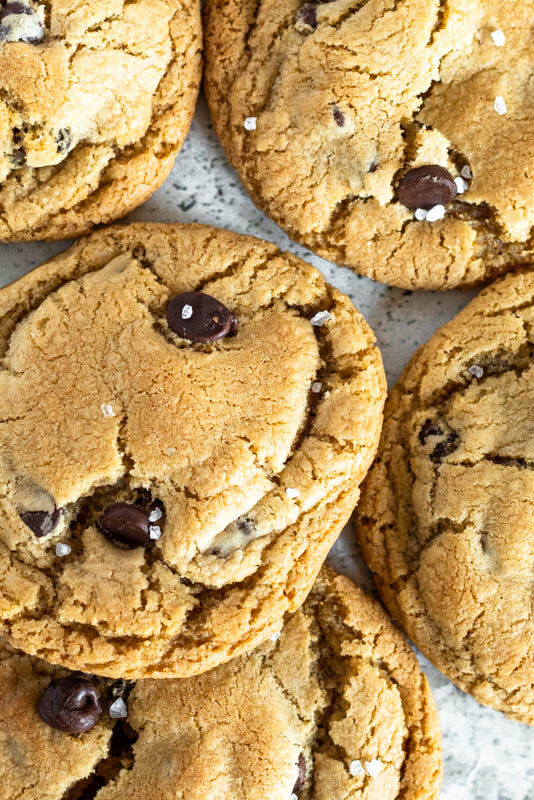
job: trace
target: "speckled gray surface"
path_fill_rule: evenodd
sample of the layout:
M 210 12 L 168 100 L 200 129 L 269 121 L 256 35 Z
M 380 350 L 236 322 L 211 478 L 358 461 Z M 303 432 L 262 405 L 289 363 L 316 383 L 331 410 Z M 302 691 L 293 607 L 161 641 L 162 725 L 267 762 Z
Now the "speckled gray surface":
M 168 181 L 146 204 L 130 216 L 131 220 L 172 221 L 192 221 L 220 226 L 267 239 L 309 261 L 321 270 L 330 282 L 349 295 L 373 327 L 381 347 L 390 384 L 395 381 L 412 352 L 428 338 L 437 327 L 454 316 L 469 300 L 472 294 L 466 292 L 436 293 L 411 293 L 379 285 L 330 264 L 290 241 L 279 228 L 254 207 L 228 164 L 212 130 L 205 104 L 201 101 L 190 134 Z M 443 800 L 534 800 L 534 731 L 480 706 L 471 698 L 458 690 L 422 657 L 421 664 L 429 677 L 440 712 L 444 737 L 445 779 L 442 794 Z M 65 247 L 65 243 L 0 245 L 0 272 L 2 285 L 12 281 Z M 356 551 L 350 530 L 346 530 L 334 549 L 332 559 L 338 567 L 371 590 L 370 578 Z

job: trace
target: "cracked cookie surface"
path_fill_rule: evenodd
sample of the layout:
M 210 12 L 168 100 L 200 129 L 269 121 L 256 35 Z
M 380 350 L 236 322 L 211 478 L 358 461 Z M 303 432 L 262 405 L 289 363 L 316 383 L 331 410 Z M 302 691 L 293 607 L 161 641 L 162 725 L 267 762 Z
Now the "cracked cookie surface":
M 94 729 L 77 737 L 48 727 L 36 711 L 38 700 L 51 681 L 65 676 L 64 671 L 0 645 L 0 800 L 113 800 L 130 796 L 145 800 L 285 800 L 345 800 L 357 796 L 363 800 L 433 800 L 438 797 L 441 777 L 441 744 L 437 712 L 425 676 L 420 672 L 415 656 L 380 606 L 347 579 L 324 569 L 303 608 L 288 619 L 280 634 L 251 652 L 205 674 L 184 680 L 143 680 L 126 688 L 127 720 L 109 719 L 110 682 L 91 677 L 100 695 L 104 713 Z
M 358 537 L 386 605 L 410 637 L 440 670 L 476 699 L 530 725 L 534 724 L 534 697 L 532 583 L 534 564 L 534 528 L 531 511 L 534 488 L 534 429 L 533 425 L 534 383 L 534 271 L 527 271 L 502 279 L 481 293 L 461 314 L 435 334 L 414 356 L 387 402 L 384 430 L 378 455 L 363 490 L 358 519 Z
M 184 675 L 201 672 L 248 649 L 278 628 L 285 612 L 301 606 L 328 551 L 358 501 L 360 483 L 372 461 L 380 433 L 385 386 L 382 362 L 371 331 L 348 298 L 326 284 L 320 273 L 293 256 L 259 240 L 201 226 L 138 224 L 101 230 L 0 293 L 0 484 L 0 630 L 16 646 L 51 662 L 115 677 Z M 174 334 L 167 321 L 171 299 L 191 290 L 210 295 L 238 318 L 238 330 L 212 344 L 195 344 Z M 181 320 L 195 322 L 193 307 L 185 304 Z M 127 548 L 129 538 L 144 545 Z
M 476 284 L 532 260 L 534 253 L 534 95 L 531 62 L 533 29 L 532 4 L 527 0 L 359 0 L 307 3 L 297 0 L 208 0 L 206 26 L 206 87 L 214 123 L 227 154 L 256 204 L 270 215 L 292 237 L 328 259 L 380 281 L 407 288 L 440 289 Z M 428 165 L 449 171 L 450 199 L 458 186 L 459 194 L 431 217 L 424 209 L 410 210 L 397 199 L 400 180 L 409 170 Z
M 145 201 L 167 177 L 189 128 L 194 111 L 201 75 L 201 28 L 199 0 L 42 0 L 8 3 L 1 22 L 0 31 L 0 240 L 61 239 L 86 233 L 97 224 L 117 219 Z M 30 35 L 41 26 L 38 40 Z

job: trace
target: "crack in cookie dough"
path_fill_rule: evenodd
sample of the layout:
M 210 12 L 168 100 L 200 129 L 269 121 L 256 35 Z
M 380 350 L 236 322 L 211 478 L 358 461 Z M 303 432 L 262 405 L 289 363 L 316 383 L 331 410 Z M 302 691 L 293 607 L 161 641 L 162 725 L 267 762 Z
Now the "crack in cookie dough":
M 146 199 L 166 178 L 187 133 L 196 103 L 201 72 L 200 3 L 196 0 L 107 0 L 101 2 L 54 0 L 46 3 L 30 0 L 18 5 L 44 17 L 42 42 L 0 41 L 0 240 L 64 238 L 89 231 L 94 225 L 121 217 Z M 24 21 L 34 17 L 18 14 Z
M 0 644 L 0 800 L 114 800 L 131 796 L 143 800 L 205 800 L 207 796 L 223 800 L 290 800 L 293 793 L 301 800 L 348 800 L 357 796 L 363 800 L 433 800 L 439 796 L 442 764 L 439 723 L 433 698 L 415 657 L 378 604 L 345 578 L 324 568 L 303 608 L 287 619 L 281 633 L 251 652 L 200 676 L 182 680 L 142 680 L 125 687 L 85 674 L 98 692 L 103 715 L 93 728 L 77 737 L 47 726 L 37 712 L 38 701 L 51 682 L 67 676 L 66 672 Z M 127 718 L 119 721 L 109 718 L 110 705 L 117 693 L 126 700 Z
M 504 7 L 500 0 L 337 0 L 310 5 L 317 24 L 299 25 L 302 0 L 208 0 L 206 15 L 206 87 L 214 123 L 227 154 L 255 202 L 297 240 L 330 259 L 377 280 L 408 288 L 447 288 L 478 283 L 531 260 L 534 252 L 534 152 L 531 133 L 534 111 L 531 72 L 532 13 L 529 1 L 515 0 Z M 397 199 L 398 181 L 411 169 L 428 165 L 446 168 L 461 192 L 432 223 L 416 216 Z M 505 31 L 506 47 L 497 47 L 491 35 L 497 28 Z M 507 114 L 495 113 L 495 98 L 505 96 Z M 256 118 L 255 130 L 245 129 L 246 117 Z
M 497 282 L 470 304 L 457 318 L 443 328 L 416 354 L 390 397 L 379 454 L 365 485 L 358 522 L 358 537 L 389 609 L 420 648 L 443 672 L 476 699 L 528 724 L 534 724 L 534 674 L 531 666 L 533 621 L 532 586 L 534 555 L 531 508 L 534 454 L 531 417 L 534 380 L 534 273 L 526 271 Z
M 101 231 L 0 293 L 1 340 L 0 399 L 0 472 L 5 490 L 0 501 L 0 602 L 3 633 L 24 650 L 65 666 L 118 677 L 185 675 L 202 671 L 253 646 L 278 627 L 285 612 L 300 606 L 326 553 L 358 500 L 360 483 L 373 458 L 379 435 L 385 390 L 383 368 L 371 331 L 348 299 L 327 285 L 317 271 L 267 243 L 208 228 L 143 224 Z M 239 319 L 238 332 L 209 345 L 181 339 L 166 323 L 168 301 L 188 290 L 211 295 Z M 116 504 L 114 515 L 111 530 L 103 515 Z M 71 552 L 58 556 L 57 545 L 67 545 Z M 162 511 L 155 523 L 149 515 L 155 509 Z M 310 322 L 320 312 L 321 325 Z M 320 380 L 320 394 L 311 389 Z

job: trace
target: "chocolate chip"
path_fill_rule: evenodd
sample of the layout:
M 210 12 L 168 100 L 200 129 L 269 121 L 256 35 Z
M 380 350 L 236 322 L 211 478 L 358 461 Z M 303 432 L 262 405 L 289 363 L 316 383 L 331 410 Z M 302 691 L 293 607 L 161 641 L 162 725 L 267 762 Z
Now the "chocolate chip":
M 55 139 L 58 153 L 64 153 L 69 151 L 71 147 L 72 143 L 72 134 L 70 128 L 64 128 L 59 130 L 57 134 Z
M 460 436 L 453 430 L 445 431 L 441 426 L 427 418 L 419 433 L 419 440 L 423 446 L 429 437 L 443 437 L 441 442 L 438 442 L 429 456 L 432 462 L 438 464 L 447 456 L 451 454 L 458 448 L 460 441 Z
M 372 161 L 368 168 L 368 172 L 371 173 L 375 173 L 378 168 L 378 162 L 376 161 Z
M 236 523 L 238 529 L 243 535 L 248 536 L 251 534 L 254 528 L 254 523 L 252 519 L 247 517 L 242 517 L 237 520 Z
M 335 121 L 339 127 L 344 127 L 345 123 L 345 116 L 342 110 L 338 107 L 334 105 L 333 112 L 333 116 Z
M 397 188 L 397 199 L 408 208 L 414 210 L 419 208 L 429 210 L 437 205 L 446 205 L 454 200 L 457 195 L 457 187 L 451 175 L 445 168 L 435 165 L 429 165 L 409 170 L 400 181 Z
M 297 780 L 293 789 L 294 794 L 298 795 L 305 783 L 306 779 L 306 761 L 303 753 L 301 753 L 298 760 L 298 766 L 299 772 Z
M 19 167 L 23 166 L 26 162 L 26 151 L 24 147 L 19 147 L 14 150 L 11 154 L 10 159 L 14 167 Z
M 305 3 L 297 12 L 295 20 L 295 25 L 300 32 L 308 33 L 316 30 L 318 25 L 316 4 L 311 3 Z
M 15 1 L 6 3 L 0 11 L 0 42 L 23 42 L 29 44 L 37 44 L 42 42 L 44 34 L 42 23 L 34 9 L 26 3 Z
M 167 321 L 171 329 L 182 338 L 195 342 L 212 343 L 237 331 L 239 322 L 232 312 L 216 299 L 207 294 L 200 292 L 186 292 L 173 298 L 168 305 L 166 315 Z
M 96 686 L 88 680 L 71 676 L 66 678 L 52 682 L 43 693 L 38 702 L 38 712 L 45 723 L 54 728 L 72 734 L 79 734 L 88 732 L 97 724 L 102 712 L 99 696 Z
M 142 509 L 134 505 L 122 502 L 118 502 L 107 507 L 98 522 L 99 529 L 109 538 L 118 541 L 131 547 L 145 547 L 151 542 L 150 531 L 151 524 L 148 514 Z
M 41 538 L 51 533 L 57 526 L 61 513 L 60 509 L 55 508 L 53 512 L 39 511 L 20 512 L 20 516 L 25 525 L 30 528 L 37 538 Z

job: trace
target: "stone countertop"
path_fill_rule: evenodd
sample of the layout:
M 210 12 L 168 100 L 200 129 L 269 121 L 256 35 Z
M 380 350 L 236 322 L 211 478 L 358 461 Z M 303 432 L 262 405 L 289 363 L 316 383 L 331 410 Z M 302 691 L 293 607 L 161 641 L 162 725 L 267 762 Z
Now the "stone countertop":
M 350 297 L 373 327 L 382 351 L 390 385 L 395 381 L 414 350 L 428 339 L 436 328 L 453 317 L 475 293 L 460 291 L 444 293 L 414 293 L 387 287 L 358 276 L 347 270 L 336 267 L 289 240 L 281 230 L 253 205 L 227 161 L 212 129 L 205 103 L 201 101 L 190 133 L 168 181 L 147 203 L 130 216 L 131 220 L 170 222 L 176 221 L 205 223 L 264 238 L 295 254 L 319 268 L 330 282 Z M 508 720 L 500 714 L 480 706 L 470 697 L 462 693 L 421 656 L 421 664 L 428 676 L 439 708 L 443 732 L 445 771 L 442 800 L 534 800 L 534 730 Z M 0 244 L 0 284 L 8 284 L 64 248 L 66 243 Z M 332 562 L 372 592 L 372 581 L 356 550 L 351 529 L 347 528 L 331 553 Z

